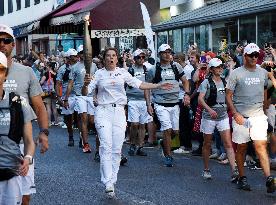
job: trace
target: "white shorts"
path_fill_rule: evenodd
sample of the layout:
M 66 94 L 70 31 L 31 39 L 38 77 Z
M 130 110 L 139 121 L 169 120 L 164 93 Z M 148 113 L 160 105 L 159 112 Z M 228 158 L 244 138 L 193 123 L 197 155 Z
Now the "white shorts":
M 87 113 L 87 96 L 76 96 L 75 99 L 76 97 L 76 102 L 74 108 L 75 111 L 79 113 L 77 114 L 86 113 Z
M 69 97 L 68 100 L 69 107 L 66 109 L 63 107 L 62 106 L 62 110 L 61 114 L 66 115 L 70 115 L 74 113 L 74 109 L 76 102 L 76 98 L 74 97 Z
M 87 114 L 90 115 L 94 115 L 95 113 L 95 107 L 93 101 L 93 97 L 87 97 Z
M 16 176 L 10 179 L 11 180 L 0 181 L 0 204 L 3 205 L 21 205 L 22 201 L 22 195 L 23 197 L 22 188 L 22 177 L 18 176 Z
M 147 111 L 146 101 L 129 101 L 128 104 L 128 122 L 133 122 L 143 124 L 145 124 L 149 122 L 152 122 L 153 120 L 152 116 L 149 115 Z
M 161 125 L 161 129 L 159 130 L 163 131 L 165 130 L 172 129 L 176 131 L 179 130 L 179 116 L 180 112 L 179 105 L 175 105 L 174 107 L 166 107 L 156 104 L 154 104 L 154 109 L 159 120 Z
M 266 114 L 268 118 L 268 122 L 274 129 L 275 127 L 275 118 L 276 114 L 275 105 L 272 105 L 272 103 L 266 111 Z
M 260 115 L 262 116 L 252 117 L 248 118 L 249 121 L 252 127 L 251 128 L 247 128 L 242 125 L 238 125 L 233 118 L 232 124 L 233 130 L 232 138 L 232 141 L 238 144 L 241 144 L 246 143 L 252 140 L 267 140 L 267 130 L 268 126 L 267 117 L 266 115 Z
M 213 134 L 216 127 L 219 132 L 227 130 L 230 130 L 229 118 L 228 117 L 219 121 L 211 120 L 210 120 L 202 118 L 201 121 L 200 130 L 205 134 Z
M 22 180 L 22 194 L 25 195 L 30 195 L 36 193 L 36 189 L 34 181 L 34 165 L 35 161 L 33 158 L 33 164 L 31 165 L 29 165 L 29 170 L 26 176 L 21 176 Z M 20 149 L 22 154 L 24 154 L 24 145 L 22 144 L 20 144 Z

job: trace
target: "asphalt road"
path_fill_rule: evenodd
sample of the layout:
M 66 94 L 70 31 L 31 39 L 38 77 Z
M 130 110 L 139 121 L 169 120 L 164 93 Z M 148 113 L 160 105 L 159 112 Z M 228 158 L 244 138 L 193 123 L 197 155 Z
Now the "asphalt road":
M 174 155 L 175 162 L 175 166 L 172 168 L 163 167 L 162 162 L 161 151 L 159 148 L 147 149 L 148 157 L 128 157 L 128 162 L 126 166 L 120 168 L 116 190 L 117 199 L 111 200 L 105 198 L 104 191 L 104 187 L 100 181 L 99 164 L 93 160 L 95 144 L 95 140 L 94 136 L 90 136 L 89 140 L 93 148 L 92 154 L 83 154 L 80 148 L 76 145 L 78 141 L 78 134 L 75 130 L 75 147 L 67 147 L 67 140 L 66 129 L 62 129 L 58 127 L 52 127 L 49 138 L 50 142 L 50 149 L 44 156 L 37 152 L 35 158 L 35 180 L 37 189 L 37 193 L 33 195 L 31 204 L 36 205 L 59 205 L 63 204 L 70 205 L 134 205 L 138 204 L 147 205 L 184 205 L 188 204 L 203 205 L 247 204 L 254 205 L 269 205 L 276 204 L 276 193 L 272 194 L 266 194 L 265 180 L 262 174 L 261 170 L 246 170 L 249 182 L 253 190 L 249 192 L 238 190 L 230 181 L 230 170 L 228 166 L 218 164 L 215 160 L 210 161 L 213 179 L 208 181 L 202 179 L 201 175 L 203 164 L 201 157 L 196 157 L 180 155 Z M 128 147 L 125 144 L 123 151 L 126 155 Z M 33 132 L 37 134 L 37 129 Z

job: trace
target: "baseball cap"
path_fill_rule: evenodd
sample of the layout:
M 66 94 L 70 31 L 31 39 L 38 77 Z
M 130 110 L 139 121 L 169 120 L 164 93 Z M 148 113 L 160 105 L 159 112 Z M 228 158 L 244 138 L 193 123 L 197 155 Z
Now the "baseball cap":
M 6 69 L 7 67 L 7 59 L 4 53 L 0 52 L 0 64 L 4 66 Z
M 0 33 L 5 33 L 9 35 L 14 39 L 15 38 L 13 32 L 13 31 L 9 26 L 2 24 L 0 24 Z
M 66 53 L 67 55 L 66 56 L 68 57 L 73 56 L 77 56 L 78 52 L 74 49 L 70 48 Z
M 209 62 L 208 66 L 209 64 L 209 68 L 213 67 L 217 67 L 223 64 L 221 60 L 217 58 L 212 58 Z
M 83 45 L 80 45 L 77 49 L 78 54 L 79 53 L 83 51 Z
M 244 54 L 250 54 L 254 52 L 258 52 L 259 54 L 260 50 L 259 47 L 255 44 L 253 43 L 251 43 L 247 45 L 244 49 Z
M 143 50 L 139 49 L 135 50 L 133 53 L 133 57 L 139 56 L 139 55 L 143 53 L 144 55 L 145 53 Z
M 167 50 L 172 50 L 170 46 L 167 44 L 163 44 L 159 47 L 158 52 L 158 53 L 161 52 L 163 52 Z

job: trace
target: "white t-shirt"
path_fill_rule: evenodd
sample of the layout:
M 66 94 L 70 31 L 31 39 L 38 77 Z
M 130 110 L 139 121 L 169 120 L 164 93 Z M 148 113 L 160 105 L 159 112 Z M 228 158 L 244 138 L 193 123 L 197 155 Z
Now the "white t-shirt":
M 183 68 L 185 75 L 186 79 L 189 80 L 191 79 L 191 74 L 194 69 L 192 65 L 188 64 Z
M 90 83 L 88 87 L 88 93 L 93 93 L 94 88 L 97 88 L 97 100 L 99 105 L 116 104 L 121 105 L 125 105 L 127 104 L 127 100 L 125 88 L 125 83 L 135 88 L 139 88 L 142 83 L 142 81 L 134 77 L 124 68 L 118 68 L 118 67 L 113 71 L 109 71 L 104 68 L 96 71 L 95 76 L 95 80 Z
M 191 79 L 191 74 L 194 69 L 192 65 L 188 64 L 190 65 L 187 64 L 183 69 L 184 73 L 184 75 L 188 81 L 189 80 Z M 179 81 L 180 86 L 179 99 L 180 100 L 182 100 L 185 94 L 185 92 L 183 88 L 182 83 L 183 82 Z

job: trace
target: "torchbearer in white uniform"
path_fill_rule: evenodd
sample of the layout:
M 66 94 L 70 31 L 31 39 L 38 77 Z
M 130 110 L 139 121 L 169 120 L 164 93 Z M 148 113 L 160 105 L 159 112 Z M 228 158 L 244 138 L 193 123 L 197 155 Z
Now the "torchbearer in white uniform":
M 121 157 L 121 150 L 125 136 L 126 124 L 126 119 L 124 107 L 127 103 L 126 91 L 124 87 L 125 83 L 135 88 L 146 89 L 165 89 L 167 90 L 172 89 L 172 84 L 168 83 L 159 84 L 145 83 L 132 76 L 126 69 L 117 67 L 118 59 L 118 51 L 114 48 L 107 48 L 104 53 L 104 60 L 105 68 L 98 70 L 95 74 L 95 78 L 91 83 L 91 77 L 86 74 L 84 86 L 89 94 L 96 90 L 97 105 L 95 109 L 95 124 L 100 140 L 100 150 L 99 148 L 101 163 L 100 168 L 101 176 L 101 180 L 106 187 L 105 192 L 108 197 L 115 197 L 114 186 L 117 180 L 117 175 L 119 168 Z

